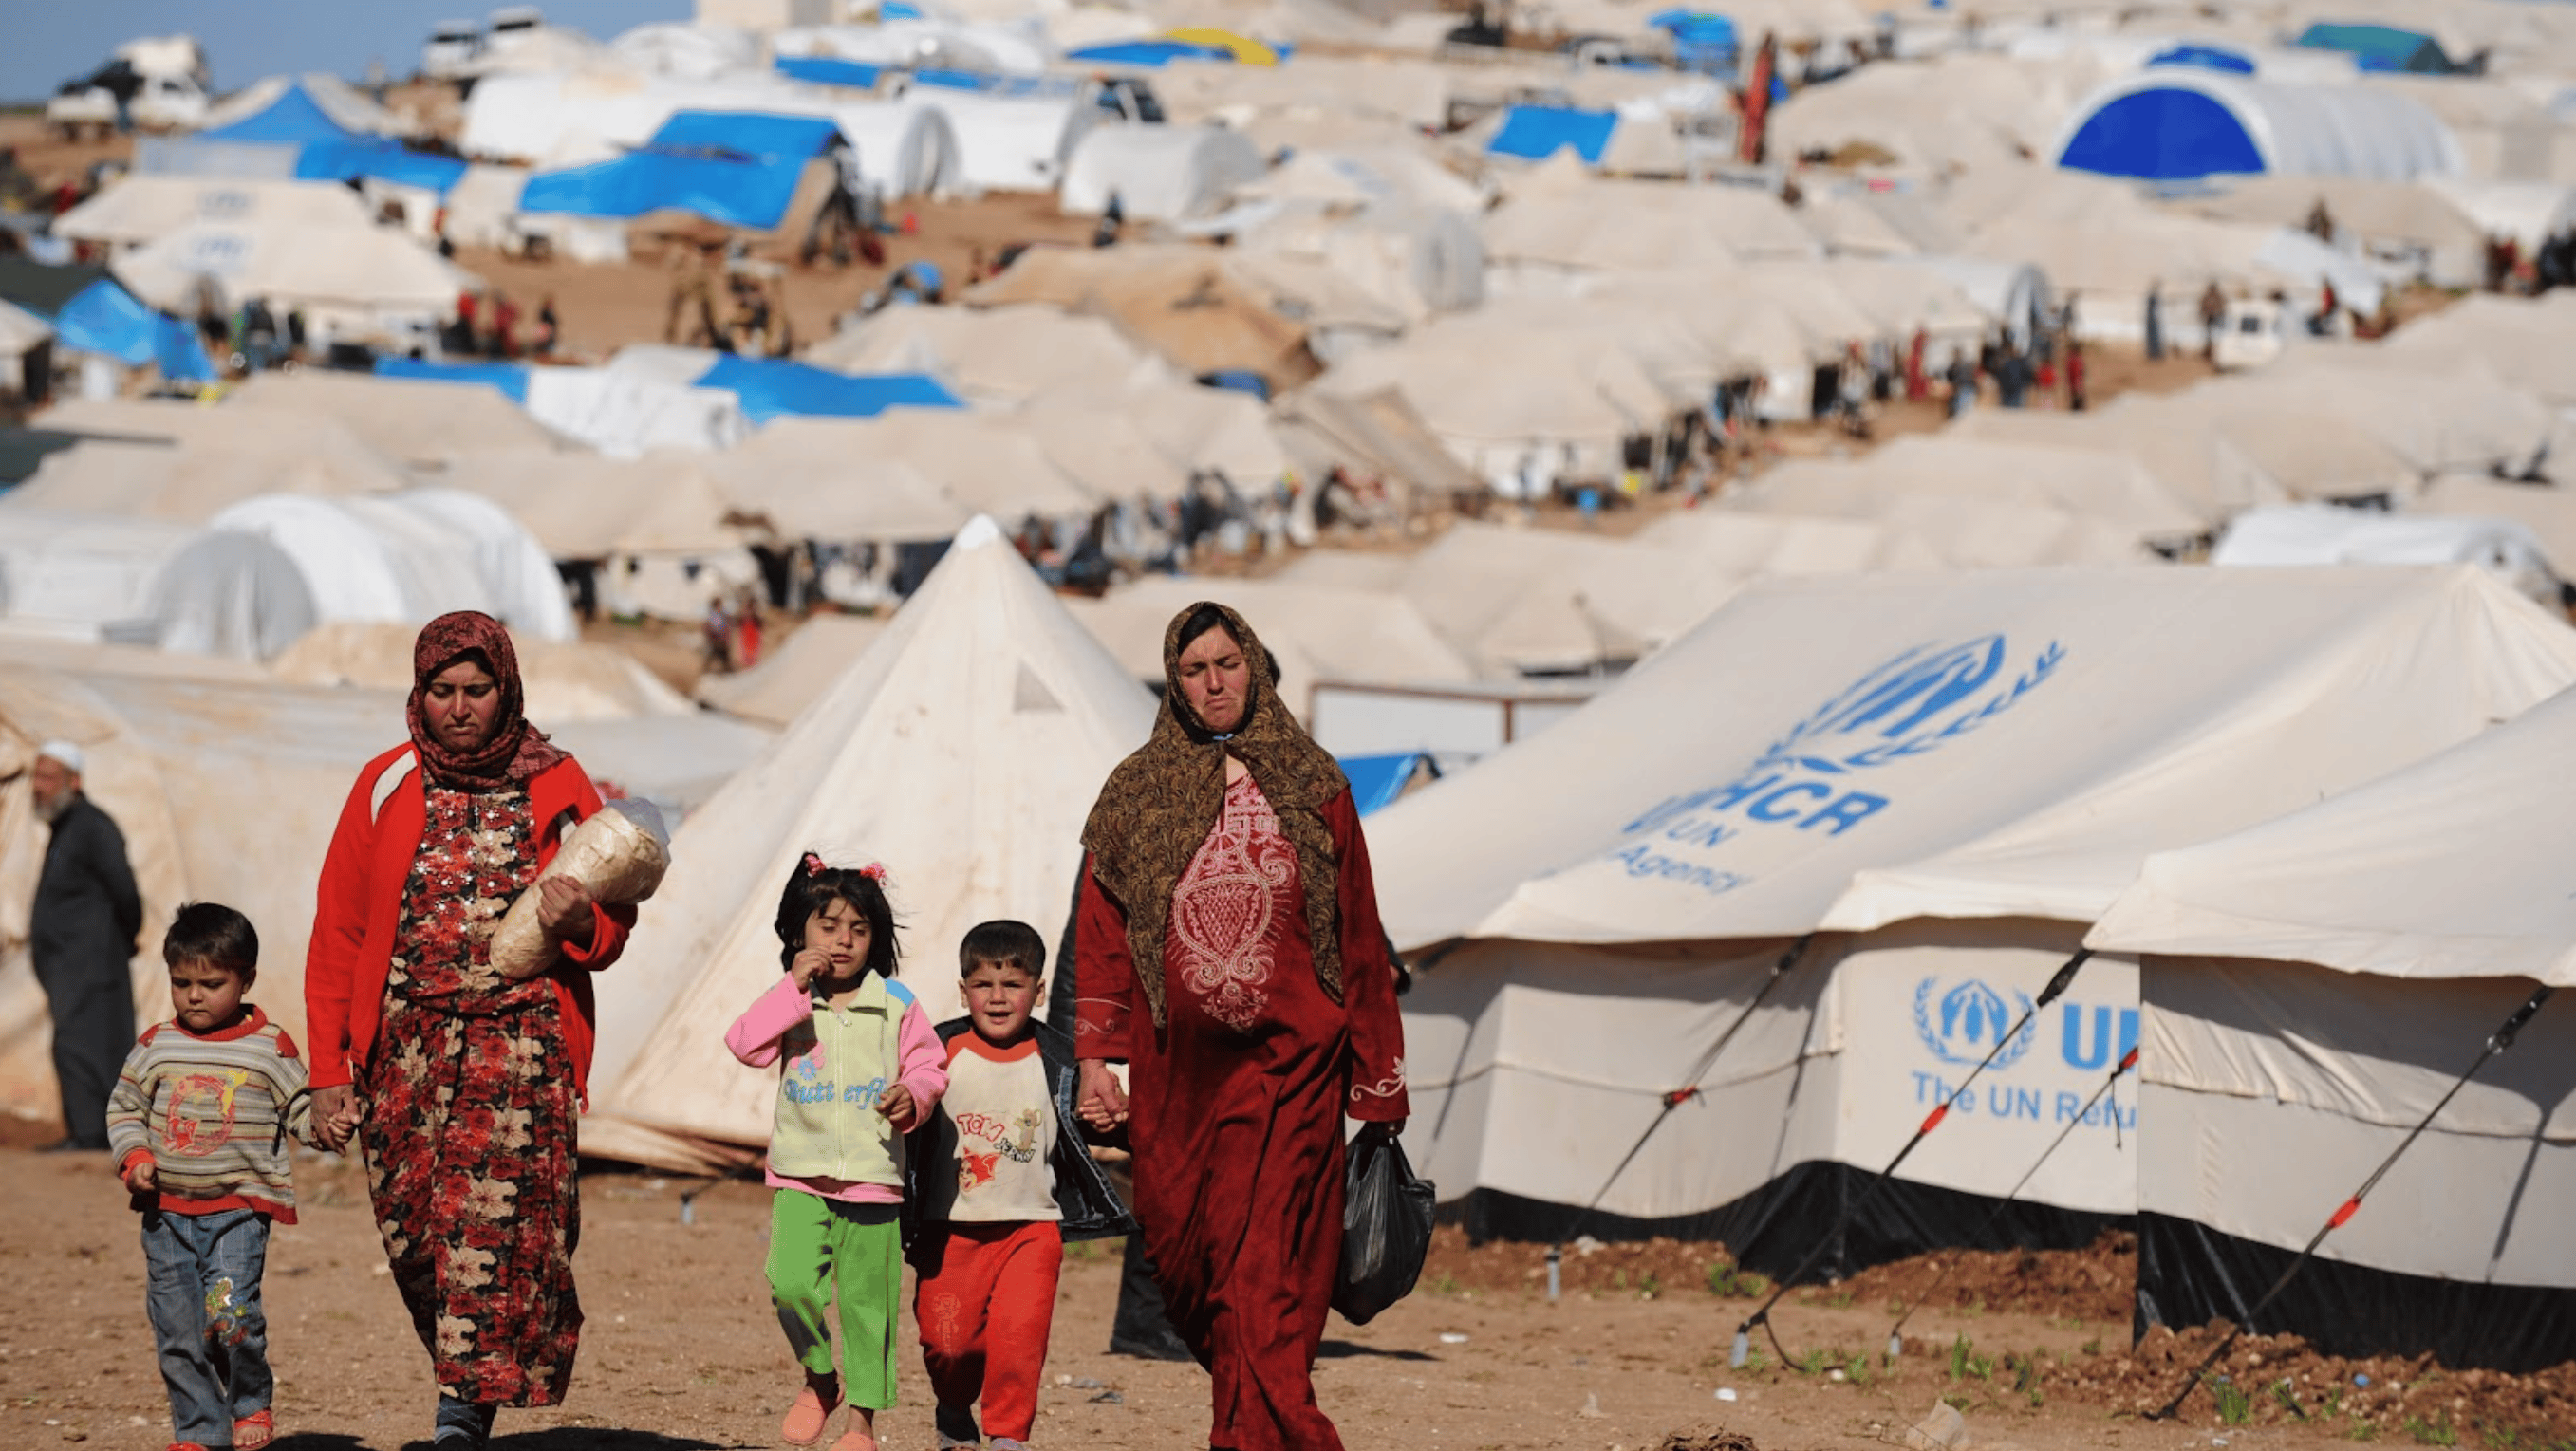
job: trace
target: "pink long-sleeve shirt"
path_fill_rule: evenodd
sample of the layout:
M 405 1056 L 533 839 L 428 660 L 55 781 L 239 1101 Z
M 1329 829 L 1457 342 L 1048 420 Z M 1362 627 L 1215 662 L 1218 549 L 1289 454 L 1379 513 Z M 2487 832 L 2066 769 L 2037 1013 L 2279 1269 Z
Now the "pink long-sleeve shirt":
M 780 1063 L 788 1034 L 815 1018 L 815 1003 L 807 991 L 798 987 L 791 976 L 782 975 L 726 1032 L 726 1045 L 739 1061 L 757 1068 Z M 893 1076 L 912 1096 L 920 1119 L 928 1118 L 947 1088 L 946 1054 L 933 1025 L 908 989 L 890 979 L 884 985 L 889 995 L 903 1004 Z M 790 1189 L 841 1202 L 900 1204 L 900 1137 L 894 1145 L 897 1183 L 886 1184 L 786 1175 L 766 1167 L 764 1181 L 773 1188 Z M 834 1105 L 842 1111 L 875 1115 L 874 1103 Z

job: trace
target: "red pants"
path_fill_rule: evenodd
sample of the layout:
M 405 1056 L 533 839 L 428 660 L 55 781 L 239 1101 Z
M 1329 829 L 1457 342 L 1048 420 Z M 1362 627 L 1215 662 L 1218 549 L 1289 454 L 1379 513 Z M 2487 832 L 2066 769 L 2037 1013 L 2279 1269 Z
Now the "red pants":
M 929 1377 L 940 1406 L 961 1409 L 982 1401 L 981 1429 L 987 1438 L 1028 1439 L 1033 1425 L 1063 1253 L 1058 1223 L 1050 1221 L 984 1224 L 965 1222 L 929 1227 L 914 1250 L 918 1277 L 914 1309 Z

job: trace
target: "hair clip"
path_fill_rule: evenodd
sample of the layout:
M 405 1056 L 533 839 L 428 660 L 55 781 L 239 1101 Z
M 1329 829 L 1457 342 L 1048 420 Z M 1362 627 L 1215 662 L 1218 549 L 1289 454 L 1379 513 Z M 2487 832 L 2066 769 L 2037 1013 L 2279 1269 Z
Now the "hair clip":
M 882 887 L 887 875 L 886 869 L 881 862 L 871 862 L 857 869 L 860 874 Z
M 803 874 L 809 878 L 819 876 L 826 868 L 826 863 L 816 854 L 810 851 L 802 855 Z

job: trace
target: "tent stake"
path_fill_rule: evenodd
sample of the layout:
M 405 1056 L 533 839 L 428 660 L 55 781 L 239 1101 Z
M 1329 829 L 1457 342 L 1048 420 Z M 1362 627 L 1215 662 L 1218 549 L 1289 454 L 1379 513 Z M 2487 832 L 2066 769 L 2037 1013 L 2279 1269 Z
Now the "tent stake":
M 2333 1212 L 2261 1298 L 2195 1368 L 2170 1401 L 2147 1419 L 2164 1420 L 2173 1418 L 2218 1360 L 2294 1279 L 2326 1237 L 2353 1217 L 2366 1197 L 2458 1093 L 2480 1072 L 2489 1060 L 2511 1048 L 2520 1031 L 2555 991 L 2552 985 L 2541 984 L 2486 1041 L 2477 1058 L 2354 1193 Z

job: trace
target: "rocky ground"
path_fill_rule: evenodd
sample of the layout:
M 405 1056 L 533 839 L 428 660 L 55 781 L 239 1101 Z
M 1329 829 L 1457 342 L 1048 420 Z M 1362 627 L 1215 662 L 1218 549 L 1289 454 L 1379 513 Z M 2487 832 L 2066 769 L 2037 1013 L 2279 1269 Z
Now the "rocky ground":
M 1734 1272 L 1719 1246 L 1660 1241 L 1568 1253 L 1563 1298 L 1546 1300 L 1541 1246 L 1468 1244 L 1446 1229 L 1416 1295 L 1363 1328 L 1334 1322 L 1317 1373 L 1318 1394 L 1353 1448 L 1583 1448 L 1587 1451 L 1760 1451 L 1909 1444 L 1909 1427 L 1928 1422 L 1943 1450 L 2084 1447 L 2116 1451 L 2303 1451 L 2342 1441 L 2576 1451 L 2576 1365 L 2525 1378 L 2449 1372 L 2424 1361 L 2323 1359 L 2279 1340 L 2242 1340 L 2223 1369 L 2243 1401 L 2196 1395 L 2176 1422 L 2146 1420 L 2207 1346 L 2201 1332 L 2128 1346 L 2125 1286 L 2133 1251 L 2116 1237 L 2076 1255 L 1971 1255 L 1955 1268 L 1928 1257 L 1788 1297 L 1752 1366 L 1728 1369 L 1728 1339 L 1764 1286 Z M 496 1444 L 514 1451 L 768 1447 L 795 1381 L 760 1278 L 767 1196 L 756 1186 L 605 1172 L 585 1177 L 585 1236 L 577 1264 L 588 1319 L 581 1368 L 566 1406 L 503 1415 Z M 143 1267 L 133 1222 L 101 1156 L 47 1156 L 0 1148 L 0 1266 L 18 1310 L 0 1324 L 0 1446 L 158 1449 L 169 1431 L 142 1304 Z M 431 1398 L 426 1363 L 386 1274 L 359 1178 L 340 1162 L 312 1157 L 299 1166 L 306 1214 L 274 1237 L 267 1290 L 284 1451 L 390 1451 L 423 1446 Z M 1196 1368 L 1105 1355 L 1117 1279 L 1115 1257 L 1094 1250 L 1068 1259 L 1036 1445 L 1182 1448 L 1205 1445 L 1206 1380 Z M 881 1421 L 890 1451 L 931 1446 L 926 1384 L 908 1352 L 899 1407 Z M 1904 1355 L 1883 1357 L 1890 1320 L 1948 1269 L 1948 1279 L 1907 1325 Z

